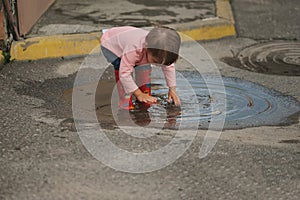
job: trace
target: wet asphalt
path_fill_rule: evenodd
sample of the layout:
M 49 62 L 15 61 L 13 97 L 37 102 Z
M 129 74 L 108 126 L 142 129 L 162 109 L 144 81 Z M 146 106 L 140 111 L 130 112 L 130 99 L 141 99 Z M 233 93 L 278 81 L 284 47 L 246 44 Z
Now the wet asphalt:
M 93 158 L 82 143 L 72 124 L 72 109 L 70 101 L 66 100 L 63 92 L 72 88 L 76 73 L 85 58 L 61 58 L 39 61 L 13 62 L 4 66 L 0 72 L 0 127 L 0 199 L 156 199 L 299 199 L 300 181 L 299 167 L 300 163 L 300 131 L 299 115 L 293 116 L 293 123 L 251 127 L 234 130 L 225 130 L 214 148 L 206 158 L 200 159 L 198 155 L 206 130 L 199 130 L 190 148 L 175 163 L 157 171 L 139 174 L 132 174 L 114 170 Z M 293 99 L 292 104 L 296 105 L 300 100 L 300 77 L 282 74 L 259 73 L 231 66 L 224 62 L 224 58 L 234 58 L 243 49 L 266 41 L 271 42 L 275 40 L 296 42 L 300 32 L 294 17 L 298 15 L 299 3 L 296 1 L 288 1 L 283 7 L 279 1 L 268 0 L 258 1 L 243 0 L 232 2 L 239 36 L 213 41 L 200 42 L 213 59 L 226 80 L 235 79 L 252 83 L 256 90 L 263 88 L 267 91 L 274 91 L 275 95 Z M 125 150 L 155 150 L 169 143 L 176 134 L 176 130 L 164 130 L 151 139 L 143 141 L 120 133 L 120 129 L 111 126 L 108 122 L 104 128 L 109 139 Z M 193 55 L 193 44 L 186 43 L 182 46 Z M 188 66 L 180 65 L 178 71 L 192 71 Z M 113 78 L 109 71 L 104 77 L 108 79 Z M 190 130 L 184 130 L 184 134 L 189 134 Z M 99 78 L 91 76 L 91 80 Z

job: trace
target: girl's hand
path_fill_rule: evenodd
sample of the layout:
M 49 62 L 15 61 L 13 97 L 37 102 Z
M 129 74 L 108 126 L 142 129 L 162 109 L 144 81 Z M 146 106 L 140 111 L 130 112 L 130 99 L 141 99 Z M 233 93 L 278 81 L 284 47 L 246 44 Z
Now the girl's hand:
M 168 97 L 168 101 L 170 104 L 172 99 L 173 101 L 176 106 L 180 106 L 181 104 L 179 97 L 177 96 L 176 89 L 175 87 L 171 87 L 169 88 Z
M 157 102 L 157 98 L 153 97 L 154 96 L 149 96 L 149 95 L 144 93 L 139 89 L 137 89 L 133 94 L 135 95 L 138 100 L 138 101 L 146 103 L 155 103 Z

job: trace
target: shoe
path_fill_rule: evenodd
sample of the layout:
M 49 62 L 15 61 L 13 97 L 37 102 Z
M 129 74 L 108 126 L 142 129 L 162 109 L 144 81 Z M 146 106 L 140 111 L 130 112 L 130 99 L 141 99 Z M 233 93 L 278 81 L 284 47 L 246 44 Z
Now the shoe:
M 128 110 L 133 110 L 135 108 L 132 101 L 132 98 L 126 99 L 128 98 L 122 98 L 124 99 L 120 99 L 119 102 L 119 106 L 121 109 Z

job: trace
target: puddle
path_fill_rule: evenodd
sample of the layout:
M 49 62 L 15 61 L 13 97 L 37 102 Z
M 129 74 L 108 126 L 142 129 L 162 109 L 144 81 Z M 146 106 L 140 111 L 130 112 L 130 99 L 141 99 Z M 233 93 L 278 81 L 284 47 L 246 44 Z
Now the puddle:
M 72 91 L 75 89 L 83 92 L 88 91 L 92 88 L 98 86 L 95 97 L 96 106 L 96 113 L 101 126 L 105 128 L 121 126 L 129 126 L 133 123 L 142 126 L 153 127 L 154 128 L 183 129 L 188 129 L 199 121 L 199 129 L 207 129 L 213 117 L 226 115 L 226 120 L 224 125 L 224 129 L 238 129 L 248 127 L 267 125 L 281 125 L 294 123 L 298 122 L 300 107 L 300 103 L 292 97 L 282 95 L 278 92 L 269 89 L 254 83 L 235 78 L 223 78 L 226 94 L 226 110 L 222 110 L 223 99 L 218 98 L 224 92 L 222 87 L 218 84 L 215 77 L 210 77 L 206 83 L 200 75 L 190 72 L 182 72 L 182 76 L 177 77 L 177 90 L 183 105 L 179 108 L 166 102 L 168 89 L 164 85 L 164 79 L 158 78 L 152 78 L 152 95 L 158 98 L 158 104 L 154 104 L 149 107 L 136 102 L 136 108 L 132 111 L 127 111 L 116 109 L 116 106 L 111 107 L 112 101 L 111 97 L 114 89 L 114 79 L 106 80 L 102 80 L 98 83 L 91 83 L 67 90 L 64 93 L 65 100 L 71 103 L 72 95 Z M 191 93 L 186 91 L 186 83 L 183 77 L 188 77 L 188 80 L 196 95 L 196 102 L 191 95 Z M 214 92 L 214 96 L 210 96 L 209 92 L 207 88 L 207 83 Z M 92 93 L 88 92 L 83 95 L 94 97 Z M 113 105 L 117 105 L 115 98 Z M 212 112 L 212 105 L 216 108 Z
M 142 127 L 151 124 L 152 127 L 160 128 L 177 129 L 179 126 L 183 129 L 188 129 L 195 126 L 199 120 L 199 129 L 208 129 L 212 117 L 217 117 L 223 115 L 227 115 L 223 129 L 237 129 L 256 126 L 271 125 L 287 125 L 299 122 L 300 103 L 294 98 L 269 89 L 257 84 L 236 78 L 231 78 L 223 77 L 226 93 L 226 110 L 222 110 L 223 99 L 219 99 L 218 96 L 223 93 L 222 88 L 216 82 L 214 76 L 209 78 L 210 89 L 214 89 L 214 95 L 210 96 L 207 89 L 207 85 L 202 77 L 194 72 L 180 72 L 182 76 L 178 76 L 177 81 L 178 89 L 178 93 L 182 102 L 181 108 L 176 107 L 167 103 L 166 98 L 167 90 L 164 79 L 153 75 L 152 82 L 152 91 L 153 95 L 159 98 L 159 103 L 148 108 L 142 105 L 137 105 L 135 110 L 131 112 L 114 109 L 111 109 L 111 98 L 114 85 L 113 69 L 107 69 L 105 73 L 106 75 L 99 83 L 94 81 L 98 79 L 95 69 L 84 69 L 87 79 L 84 80 L 81 85 L 75 88 L 77 90 L 82 90 L 87 97 L 95 99 L 96 105 L 90 105 L 92 109 L 96 111 L 101 127 L 107 129 L 114 129 L 121 125 L 126 125 L 132 123 L 132 121 Z M 50 111 L 46 114 L 59 119 L 68 119 L 60 124 L 70 130 L 74 130 L 72 108 L 72 89 L 76 75 L 76 73 L 65 77 L 45 80 L 44 82 L 34 81 L 25 81 L 23 85 L 14 89 L 18 94 L 32 96 L 44 101 L 42 107 Z M 186 83 L 183 79 L 183 76 L 187 78 L 195 93 L 196 98 L 192 98 L 191 93 L 186 91 Z M 98 84 L 98 88 L 95 96 L 90 92 L 85 92 L 91 87 L 97 87 Z M 212 104 L 216 108 L 212 112 Z
M 295 41 L 278 41 L 274 42 L 261 43 L 251 46 L 244 49 L 236 56 L 234 58 L 228 57 L 223 58 L 222 61 L 232 66 L 250 71 L 261 73 L 282 75 L 291 76 L 300 76 L 300 43 Z

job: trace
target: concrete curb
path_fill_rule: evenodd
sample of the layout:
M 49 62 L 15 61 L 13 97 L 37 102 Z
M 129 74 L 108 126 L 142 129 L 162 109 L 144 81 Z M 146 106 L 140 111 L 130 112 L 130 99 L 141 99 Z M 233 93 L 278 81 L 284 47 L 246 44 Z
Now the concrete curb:
M 33 60 L 49 58 L 54 58 L 68 56 L 82 55 L 90 53 L 96 46 L 100 44 L 99 41 L 101 34 L 99 33 L 90 33 L 86 34 L 61 35 L 30 38 L 23 41 L 12 42 L 10 53 L 11 53 L 11 60 Z
M 3 53 L 4 52 L 0 51 L 0 64 L 1 66 L 4 62 L 4 58 Z
M 12 43 L 10 52 L 11 56 L 11 60 L 35 60 L 40 59 L 62 57 L 84 55 L 88 54 L 93 51 L 94 48 L 100 45 L 100 41 L 101 33 L 96 32 L 94 33 L 80 34 L 60 35 L 40 37 L 31 38 L 21 41 L 15 41 Z M 216 0 L 216 9 L 217 17 L 198 21 L 190 23 L 167 25 L 174 28 L 182 34 L 180 35 L 186 35 L 194 40 L 211 40 L 236 35 L 233 16 L 229 0 Z M 183 37 L 183 41 L 188 41 L 187 37 Z

